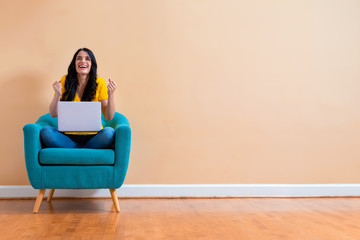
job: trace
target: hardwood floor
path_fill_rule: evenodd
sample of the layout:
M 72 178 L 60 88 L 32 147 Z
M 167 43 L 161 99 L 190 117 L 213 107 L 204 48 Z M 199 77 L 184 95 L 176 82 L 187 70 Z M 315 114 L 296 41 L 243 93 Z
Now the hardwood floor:
M 50 204 L 44 200 L 37 215 L 32 213 L 34 200 L 0 200 L 0 239 L 132 239 L 137 240 L 146 239 L 218 239 L 261 240 L 265 239 L 318 240 L 360 240 L 360 198 L 257 198 L 201 199 L 120 199 L 120 213 L 116 213 L 111 199 L 60 199 L 54 198 Z

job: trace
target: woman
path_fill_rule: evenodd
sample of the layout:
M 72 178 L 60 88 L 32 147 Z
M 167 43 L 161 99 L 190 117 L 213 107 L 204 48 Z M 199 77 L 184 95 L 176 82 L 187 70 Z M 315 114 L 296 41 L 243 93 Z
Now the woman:
M 54 83 L 53 88 L 55 92 L 54 97 L 49 107 L 49 112 L 52 117 L 57 117 L 58 111 L 58 101 L 100 101 L 103 114 L 107 120 L 111 120 L 115 113 L 114 94 L 117 84 L 109 79 L 109 84 L 106 86 L 104 79 L 97 77 L 97 63 L 94 55 L 92 51 L 86 48 L 81 48 L 75 53 L 71 62 L 68 68 L 68 74 L 63 76 L 61 80 Z M 80 133 L 70 132 L 61 133 L 54 127 L 47 126 L 42 129 L 40 134 L 42 142 L 46 147 L 57 148 L 73 148 L 77 147 L 92 148 L 108 148 L 113 145 L 115 137 L 115 130 L 109 126 L 102 129 L 97 133 L 91 132 Z

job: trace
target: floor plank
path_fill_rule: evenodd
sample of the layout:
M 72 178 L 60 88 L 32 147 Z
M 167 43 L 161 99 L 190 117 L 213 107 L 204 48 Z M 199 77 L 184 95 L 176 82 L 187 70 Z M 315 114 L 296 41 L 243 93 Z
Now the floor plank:
M 111 199 L 58 199 L 54 198 L 51 203 L 43 201 L 38 214 L 33 214 L 32 210 L 35 200 L 0 200 L 0 239 L 132 239 L 137 240 L 146 239 L 210 239 L 273 240 L 290 239 L 343 240 L 360 239 L 360 198 L 251 198 L 209 199 L 120 199 L 120 213 L 116 213 Z

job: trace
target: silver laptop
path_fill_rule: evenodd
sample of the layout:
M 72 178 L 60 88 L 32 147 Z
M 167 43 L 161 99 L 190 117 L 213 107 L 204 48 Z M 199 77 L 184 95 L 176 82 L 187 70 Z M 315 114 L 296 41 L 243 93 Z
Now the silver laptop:
M 101 102 L 74 102 L 58 101 L 58 130 L 62 132 L 95 132 L 101 130 Z

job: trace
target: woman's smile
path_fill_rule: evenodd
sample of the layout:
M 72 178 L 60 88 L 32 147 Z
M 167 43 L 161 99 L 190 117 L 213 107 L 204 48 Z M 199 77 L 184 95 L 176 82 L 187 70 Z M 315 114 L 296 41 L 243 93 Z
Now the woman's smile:
M 89 74 L 91 67 L 91 59 L 87 52 L 85 51 L 80 51 L 76 57 L 76 63 L 75 61 L 76 68 L 76 72 L 82 74 Z

